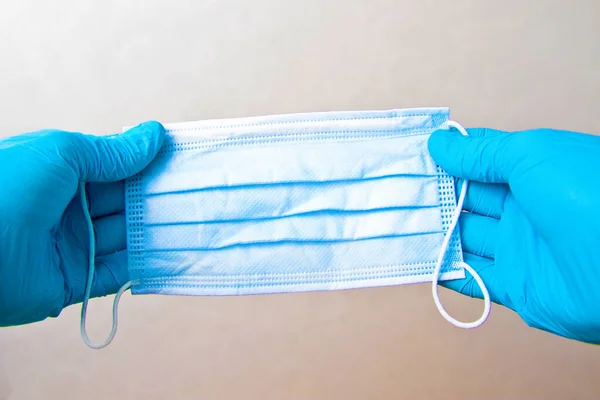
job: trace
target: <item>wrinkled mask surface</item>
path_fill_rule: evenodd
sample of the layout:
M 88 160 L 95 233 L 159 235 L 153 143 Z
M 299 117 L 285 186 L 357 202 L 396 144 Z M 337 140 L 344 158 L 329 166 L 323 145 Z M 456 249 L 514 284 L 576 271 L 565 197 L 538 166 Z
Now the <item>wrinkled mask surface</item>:
M 464 278 L 465 272 L 458 230 L 453 230 L 458 218 L 453 179 L 437 166 L 428 153 L 427 140 L 434 130 L 448 126 L 448 108 L 430 108 L 383 111 L 317 113 L 206 121 L 166 125 L 167 140 L 156 158 L 148 168 L 127 182 L 126 202 L 130 286 L 134 294 L 211 295 L 241 295 L 343 289 L 434 281 L 436 303 L 440 307 L 437 295 L 437 280 Z

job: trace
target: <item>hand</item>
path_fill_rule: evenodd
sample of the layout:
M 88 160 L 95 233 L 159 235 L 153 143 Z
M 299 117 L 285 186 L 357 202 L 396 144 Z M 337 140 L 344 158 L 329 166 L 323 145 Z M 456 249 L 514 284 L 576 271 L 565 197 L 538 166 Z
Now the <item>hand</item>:
M 100 137 L 60 131 L 42 131 L 0 140 L 0 326 L 18 325 L 58 316 L 64 307 L 82 300 L 88 271 L 89 234 L 81 205 L 77 195 L 80 182 L 87 182 L 89 205 L 96 237 L 96 271 L 92 293 L 93 297 L 115 293 L 121 285 L 128 281 L 124 205 L 124 179 L 138 173 L 154 158 L 164 140 L 164 128 L 158 122 L 147 122 L 119 135 Z
M 548 129 L 509 133 L 486 129 L 469 129 L 469 138 L 454 131 L 436 131 L 429 139 L 429 150 L 435 161 L 451 175 L 471 180 L 460 222 L 465 261 L 479 273 L 488 289 L 492 300 L 517 312 L 528 325 L 570 338 L 600 344 L 600 137 Z M 440 283 L 445 286 L 473 297 L 481 297 L 481 291 L 470 275 L 465 279 Z

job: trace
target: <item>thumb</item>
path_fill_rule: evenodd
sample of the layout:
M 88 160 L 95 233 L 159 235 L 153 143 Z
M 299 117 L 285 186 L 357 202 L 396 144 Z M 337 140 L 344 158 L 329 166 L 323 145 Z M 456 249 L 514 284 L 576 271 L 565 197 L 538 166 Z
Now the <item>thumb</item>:
M 488 129 L 468 129 L 469 136 L 464 136 L 455 130 L 440 130 L 433 132 L 429 139 L 428 146 L 430 154 L 439 165 L 451 175 L 470 180 L 494 183 L 507 183 L 512 172 L 516 168 L 523 158 L 523 152 L 514 139 L 516 134 Z
M 64 155 L 78 174 L 81 180 L 88 182 L 112 182 L 122 180 L 135 175 L 147 166 L 154 158 L 164 142 L 165 130 L 161 123 L 150 121 L 141 124 L 121 134 L 103 137 L 90 135 L 79 135 L 73 138 Z

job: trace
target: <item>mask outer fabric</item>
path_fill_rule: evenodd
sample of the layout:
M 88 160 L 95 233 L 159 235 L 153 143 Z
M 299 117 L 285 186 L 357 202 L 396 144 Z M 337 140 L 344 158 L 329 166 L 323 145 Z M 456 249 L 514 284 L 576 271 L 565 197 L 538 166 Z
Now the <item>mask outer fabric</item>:
M 436 165 L 426 149 L 429 135 L 449 120 L 448 108 L 419 108 L 402 110 L 312 113 L 167 124 L 167 140 L 151 166 L 126 182 L 126 201 L 128 253 L 131 289 L 134 294 L 209 295 L 236 295 L 330 290 L 430 282 L 444 239 L 456 210 L 454 180 Z M 456 279 L 465 277 L 459 230 L 454 229 L 444 256 L 439 280 Z

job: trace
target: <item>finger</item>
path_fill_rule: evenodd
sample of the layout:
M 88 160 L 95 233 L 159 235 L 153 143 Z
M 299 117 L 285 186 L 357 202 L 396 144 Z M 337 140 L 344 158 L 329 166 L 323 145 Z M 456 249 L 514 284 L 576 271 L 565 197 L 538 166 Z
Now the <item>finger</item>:
M 96 258 L 96 275 L 94 288 L 91 293 L 91 297 L 98 297 L 116 293 L 123 285 L 129 281 L 129 275 L 127 265 L 127 251 L 125 250 L 119 252 L 102 256 Z
M 109 254 L 126 249 L 126 223 L 124 214 L 116 214 L 97 219 L 94 222 L 94 229 L 96 241 L 96 254 L 100 256 L 102 255 Z
M 485 136 L 490 137 L 505 133 L 504 132 L 488 128 L 466 128 L 469 136 L 476 137 L 483 137 Z M 455 181 L 455 190 L 456 198 L 459 198 L 460 188 L 464 179 L 456 178 Z M 470 183 L 470 186 L 477 182 Z M 467 196 L 468 198 L 468 191 Z
M 499 220 L 470 213 L 463 212 L 460 218 L 459 226 L 460 226 L 461 239 L 464 251 L 486 258 L 494 259 L 496 249 Z
M 504 209 L 504 205 L 509 189 L 507 185 L 503 184 L 487 184 L 475 181 L 471 181 L 469 185 L 464 204 L 462 208 L 469 211 L 472 213 L 494 218 L 499 219 Z
M 495 266 L 495 261 L 468 253 L 464 253 L 464 261 L 472 267 L 482 279 L 490 295 L 491 301 L 500 304 L 510 306 L 502 303 L 502 299 L 507 297 L 502 283 L 496 279 Z M 481 289 L 471 274 L 465 270 L 465 278 L 455 280 L 441 281 L 438 283 L 442 286 L 468 296 L 483 299 L 483 294 Z
M 512 133 L 492 133 L 481 136 L 464 136 L 454 130 L 437 130 L 430 136 L 428 145 L 431 156 L 440 166 L 450 174 L 465 179 L 474 180 L 482 182 L 507 183 L 512 171 L 519 166 L 528 153 L 513 139 L 517 136 Z
M 138 173 L 150 163 L 162 145 L 165 134 L 164 126 L 157 122 L 151 121 L 139 125 L 122 134 L 103 137 L 98 136 L 61 132 L 57 140 L 61 143 L 57 144 L 60 154 L 74 170 L 81 180 L 88 182 L 113 182 L 125 179 Z
M 90 213 L 92 218 L 97 218 L 123 212 L 125 208 L 125 185 L 124 181 L 117 181 L 119 182 L 101 183 L 91 183 L 87 185 L 88 198 L 90 206 Z
M 91 291 L 91 298 L 100 297 L 113 294 L 117 292 L 119 288 L 129 281 L 129 276 L 127 266 L 127 251 L 124 250 L 119 252 L 96 257 L 95 262 L 95 269 L 94 278 Z M 81 290 L 73 293 L 64 306 L 65 307 L 72 304 L 83 302 L 85 282 L 81 282 Z

